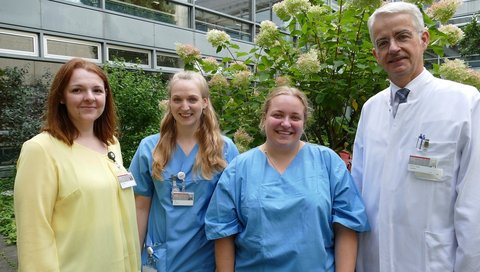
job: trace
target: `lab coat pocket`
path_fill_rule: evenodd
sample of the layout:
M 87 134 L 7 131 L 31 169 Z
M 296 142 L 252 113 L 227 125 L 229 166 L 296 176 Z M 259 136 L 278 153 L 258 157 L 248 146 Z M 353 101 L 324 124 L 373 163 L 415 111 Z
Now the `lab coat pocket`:
M 454 262 L 455 250 L 456 246 L 454 240 L 454 230 L 446 230 L 448 231 L 436 232 L 432 232 L 426 231 L 425 233 L 426 257 L 424 270 L 428 272 L 449 271 L 454 271 Z
M 429 178 L 428 175 L 423 176 L 421 175 L 416 175 L 417 178 L 438 181 L 452 181 L 453 176 L 454 172 L 454 165 L 456 150 L 456 142 L 452 141 L 435 141 L 435 139 L 431 139 L 429 143 L 428 148 L 418 152 L 417 155 L 421 157 L 425 157 L 435 161 L 435 168 L 440 169 L 442 174 L 438 177 L 434 178 Z

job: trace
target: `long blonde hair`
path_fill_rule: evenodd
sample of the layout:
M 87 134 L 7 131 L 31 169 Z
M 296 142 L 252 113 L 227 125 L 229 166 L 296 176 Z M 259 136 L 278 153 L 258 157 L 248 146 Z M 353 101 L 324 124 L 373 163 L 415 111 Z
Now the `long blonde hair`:
M 212 178 L 214 173 L 221 171 L 226 167 L 227 163 L 223 156 L 224 143 L 219 126 L 217 117 L 209 98 L 209 91 L 208 84 L 203 76 L 198 73 L 191 71 L 182 71 L 176 73 L 168 83 L 167 90 L 170 98 L 172 88 L 177 81 L 184 80 L 192 80 L 197 84 L 200 90 L 202 98 L 207 98 L 207 105 L 200 118 L 200 123 L 198 128 L 194 135 L 197 140 L 199 151 L 195 159 L 193 170 L 195 174 L 200 173 L 202 177 L 208 180 Z M 158 180 L 163 180 L 162 173 L 169 161 L 176 147 L 176 143 L 177 131 L 174 118 L 172 114 L 169 105 L 167 111 L 160 124 L 160 139 L 153 152 L 153 177 Z

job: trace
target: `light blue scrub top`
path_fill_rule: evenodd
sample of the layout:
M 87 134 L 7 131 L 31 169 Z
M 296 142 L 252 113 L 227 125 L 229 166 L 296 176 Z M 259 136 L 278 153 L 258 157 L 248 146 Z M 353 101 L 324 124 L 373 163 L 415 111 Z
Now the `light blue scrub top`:
M 336 222 L 356 231 L 361 232 L 369 230 L 364 205 L 342 160 L 331 150 L 325 147 L 306 143 L 282 175 L 269 165 L 266 156 L 258 147 L 236 157 L 223 172 L 208 208 L 206 216 L 206 231 L 208 239 L 218 239 L 236 234 L 235 245 L 236 249 L 235 264 L 235 271 L 334 271 L 334 240 L 333 223 Z
M 152 198 L 145 241 L 145 245 L 154 248 L 155 265 L 158 271 L 214 271 L 215 267 L 213 242 L 206 240 L 204 228 L 204 217 L 210 199 L 221 173 L 217 173 L 212 180 L 205 180 L 197 175 L 192 175 L 193 166 L 198 150 L 197 144 L 187 157 L 178 145 L 173 154 L 163 173 L 163 181 L 153 180 L 152 175 L 152 153 L 160 138 L 159 134 L 149 136 L 142 140 L 133 158 L 129 169 L 135 178 L 137 185 L 134 189 L 136 194 Z M 172 175 L 176 175 L 181 171 L 186 173 L 186 191 L 194 193 L 194 206 L 172 206 L 171 192 L 172 188 Z M 238 153 L 237 148 L 229 138 L 223 137 L 225 142 L 224 149 L 224 157 L 229 163 Z M 147 253 L 142 248 L 142 264 L 147 262 Z M 182 182 L 177 180 L 177 185 L 181 190 Z

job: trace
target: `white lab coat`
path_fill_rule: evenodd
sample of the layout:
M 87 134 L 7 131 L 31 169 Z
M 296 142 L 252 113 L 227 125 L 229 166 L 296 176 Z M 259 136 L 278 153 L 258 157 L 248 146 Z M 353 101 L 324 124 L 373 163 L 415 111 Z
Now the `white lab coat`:
M 359 252 L 357 264 L 357 272 L 480 272 L 480 93 L 473 87 L 433 77 L 428 71 L 424 70 L 420 75 L 406 86 L 411 90 L 406 103 L 400 104 L 395 119 L 391 113 L 390 98 L 390 87 L 370 99 L 363 107 L 354 146 L 352 175 L 364 200 L 370 225 L 372 229 L 370 233 L 361 233 L 359 239 Z M 443 169 L 443 177 L 438 181 L 423 180 L 415 177 L 415 173 L 407 171 L 409 155 L 429 156 L 438 160 L 438 168 Z M 430 145 L 425 153 L 416 150 L 417 137 L 423 133 L 430 141 Z

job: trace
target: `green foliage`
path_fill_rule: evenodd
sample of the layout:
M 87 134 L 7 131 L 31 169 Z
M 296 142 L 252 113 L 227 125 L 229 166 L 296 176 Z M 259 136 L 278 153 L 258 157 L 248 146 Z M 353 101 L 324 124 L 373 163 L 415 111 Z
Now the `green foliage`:
M 464 35 L 465 35 L 463 39 L 459 44 L 460 54 L 463 56 L 467 56 L 471 55 L 480 54 L 480 25 L 477 21 L 477 17 L 475 16 L 474 16 L 471 21 L 464 29 Z
M 235 51 L 231 58 L 223 59 L 224 64 L 241 57 L 245 64 L 255 67 L 250 77 L 252 82 L 249 86 L 235 84 L 236 72 L 229 67 L 225 69 L 209 69 L 200 63 L 203 71 L 210 75 L 221 73 L 232 82 L 229 88 L 217 88 L 211 83 L 212 97 L 216 110 L 220 116 L 222 129 L 231 136 L 238 129 L 243 129 L 255 139 L 250 146 L 257 145 L 263 138 L 258 129 L 261 106 L 268 91 L 282 82 L 297 87 L 305 92 L 311 101 L 314 110 L 313 121 L 309 123 L 306 133 L 309 141 L 321 143 L 337 150 L 348 148 L 352 144 L 361 106 L 371 95 L 387 86 L 386 75 L 377 66 L 371 52 L 372 46 L 370 42 L 366 23 L 369 14 L 373 11 L 372 6 L 360 9 L 354 7 L 346 8 L 343 2 L 339 2 L 339 11 L 335 12 L 328 6 L 317 0 L 322 19 L 309 12 L 299 12 L 287 18 L 284 27 L 291 33 L 291 37 L 285 37 L 283 33 L 269 31 L 262 29 L 256 39 L 263 42 L 258 44 L 249 52 Z M 232 51 L 232 44 L 226 44 L 222 49 Z M 262 34 L 268 38 L 259 38 Z
M 372 52 L 373 45 L 370 40 L 367 23 L 370 14 L 380 5 L 382 1 L 337 1 L 338 10 L 334 10 L 322 0 L 284 0 L 274 5 L 273 9 L 284 22 L 279 28 L 289 32 L 289 36 L 280 32 L 272 22 L 265 21 L 261 23 L 255 46 L 248 52 L 239 51 L 238 46 L 230 42 L 226 42 L 216 48 L 218 52 L 225 50 L 232 56 L 223 58 L 222 64 L 214 67 L 204 60 L 189 61 L 181 56 L 190 68 L 200 67 L 209 80 L 212 92 L 212 100 L 220 117 L 222 129 L 231 137 L 238 129 L 254 137 L 250 147 L 258 144 L 263 138 L 258 129 L 260 114 L 260 106 L 269 90 L 278 85 L 288 85 L 297 87 L 306 93 L 314 109 L 313 118 L 308 124 L 306 134 L 309 141 L 328 146 L 337 151 L 344 149 L 351 149 L 361 109 L 368 98 L 388 86 L 387 75 L 377 64 Z M 446 43 L 446 36 L 437 30 L 438 23 L 431 20 L 425 15 L 432 37 L 429 49 L 442 56 Z M 231 64 L 239 59 L 253 68 L 250 77 L 250 84 L 237 84 L 238 71 Z M 228 79 L 229 84 L 218 84 L 219 74 Z
M 128 167 L 133 156 L 141 140 L 147 136 L 159 132 L 159 125 L 163 112 L 159 106 L 159 102 L 167 97 L 164 81 L 159 74 L 146 72 L 135 66 L 132 70 L 119 62 L 109 65 L 105 65 L 104 69 L 107 73 L 114 96 L 120 123 L 120 135 L 119 140 L 121 144 L 124 165 Z
M 0 234 L 4 237 L 7 244 L 16 244 L 16 228 L 14 215 L 13 200 L 13 188 L 14 178 L 9 178 L 7 179 L 0 179 Z
M 42 124 L 42 117 L 44 113 L 44 106 L 48 91 L 48 82 L 52 76 L 48 73 L 44 74 L 42 78 L 34 80 L 33 83 L 28 84 L 25 79 L 27 71 L 24 69 L 15 67 L 15 68 L 0 69 L 0 111 L 1 115 L 0 130 L 9 132 L 0 135 L 0 142 L 3 143 L 3 147 L 12 147 L 19 150 L 19 148 L 23 142 L 35 135 L 39 132 Z

